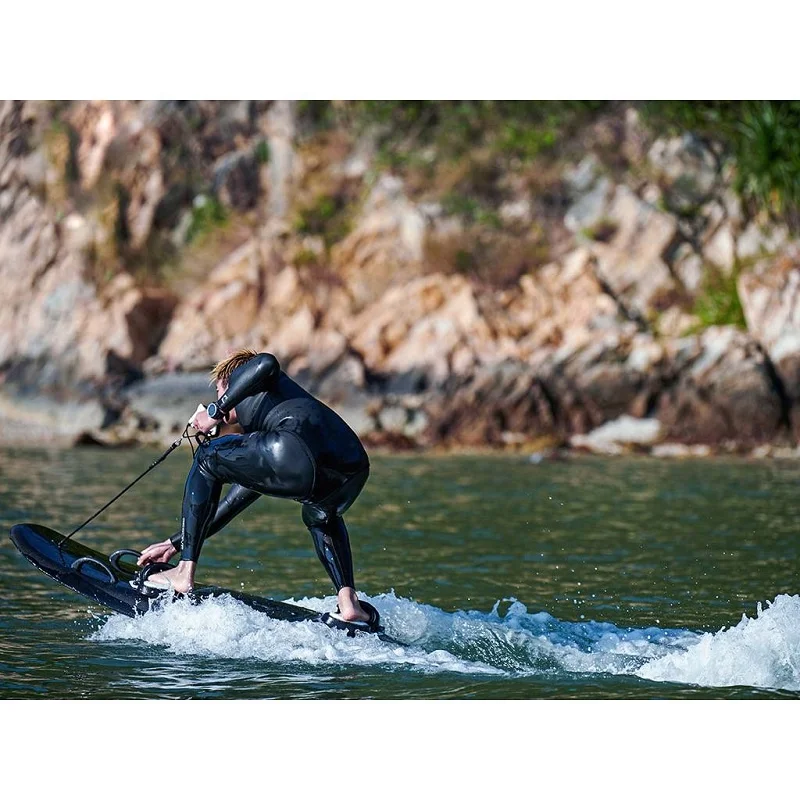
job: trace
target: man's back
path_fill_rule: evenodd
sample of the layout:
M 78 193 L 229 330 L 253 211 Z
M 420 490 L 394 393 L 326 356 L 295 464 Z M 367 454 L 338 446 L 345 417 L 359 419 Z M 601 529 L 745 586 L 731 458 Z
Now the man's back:
M 235 399 L 237 395 L 247 395 L 235 405 L 237 420 L 246 433 L 261 431 L 288 431 L 294 433 L 308 446 L 316 465 L 320 484 L 337 483 L 335 476 L 349 476 L 369 467 L 368 457 L 357 435 L 336 412 L 304 389 L 281 370 L 275 357 L 267 353 L 261 353 L 231 373 L 227 395 Z

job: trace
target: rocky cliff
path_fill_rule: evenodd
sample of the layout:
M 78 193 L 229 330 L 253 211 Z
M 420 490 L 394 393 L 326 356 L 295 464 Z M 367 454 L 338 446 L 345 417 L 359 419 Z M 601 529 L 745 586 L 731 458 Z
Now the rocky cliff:
M 387 158 L 385 126 L 354 124 L 344 103 L 333 122 L 319 124 L 301 103 L 244 102 L 3 102 L 0 107 L 0 428 L 7 442 L 161 442 L 173 439 L 199 400 L 212 398 L 205 372 L 235 346 L 273 351 L 286 370 L 337 408 L 368 442 L 396 447 L 513 447 L 531 451 L 567 446 L 613 453 L 631 448 L 665 454 L 726 451 L 794 454 L 800 425 L 800 252 L 787 223 L 742 201 L 735 191 L 735 168 L 712 142 L 687 132 L 670 136 L 645 124 L 635 106 L 620 104 L 598 110 L 570 130 L 560 151 L 527 158 L 498 148 L 489 132 L 456 157 L 447 157 L 407 129 Z

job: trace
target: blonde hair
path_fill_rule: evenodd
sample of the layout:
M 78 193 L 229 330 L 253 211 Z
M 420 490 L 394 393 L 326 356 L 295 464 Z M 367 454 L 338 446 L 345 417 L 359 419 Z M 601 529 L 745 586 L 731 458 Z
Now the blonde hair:
M 213 383 L 220 381 L 228 382 L 233 371 L 259 354 L 256 351 L 248 348 L 242 348 L 232 353 L 217 363 L 211 371 L 211 378 Z

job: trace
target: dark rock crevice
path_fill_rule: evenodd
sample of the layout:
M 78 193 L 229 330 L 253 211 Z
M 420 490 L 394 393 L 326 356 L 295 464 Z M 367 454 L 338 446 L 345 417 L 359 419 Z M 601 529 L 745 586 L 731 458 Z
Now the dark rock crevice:
M 763 359 L 763 367 L 770 383 L 780 401 L 781 409 L 781 424 L 788 432 L 792 436 L 794 436 L 792 421 L 793 404 L 785 385 L 780 375 L 768 353 L 758 342 L 756 346 Z

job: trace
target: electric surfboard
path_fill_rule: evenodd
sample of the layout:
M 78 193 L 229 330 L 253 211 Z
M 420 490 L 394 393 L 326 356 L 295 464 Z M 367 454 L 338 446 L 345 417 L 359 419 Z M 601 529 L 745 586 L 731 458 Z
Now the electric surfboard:
M 11 529 L 10 538 L 21 553 L 37 568 L 60 583 L 114 611 L 133 617 L 149 612 L 174 595 L 149 589 L 143 586 L 143 577 L 147 574 L 134 563 L 140 554 L 134 550 L 124 549 L 105 555 L 61 534 L 54 530 L 38 524 L 17 524 Z M 344 630 L 350 635 L 362 634 L 373 635 L 392 644 L 401 644 L 384 633 L 382 627 L 374 631 L 333 618 L 329 614 L 274 600 L 214 586 L 197 586 L 190 595 L 192 602 L 201 602 L 206 599 L 226 595 L 273 619 L 293 622 L 310 621 L 324 624 L 332 628 Z M 164 570 L 174 565 L 165 564 L 156 566 Z

